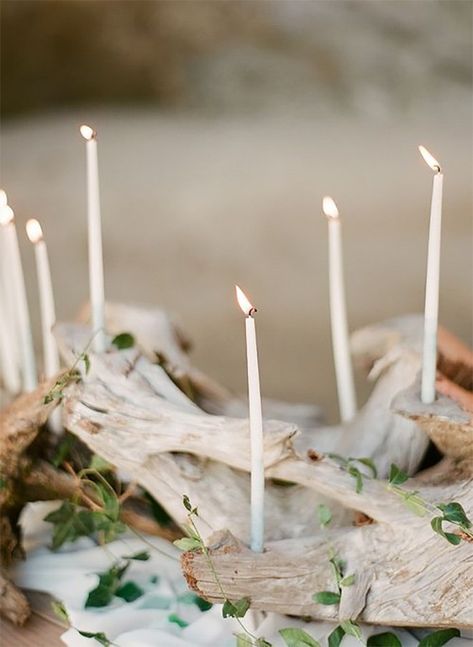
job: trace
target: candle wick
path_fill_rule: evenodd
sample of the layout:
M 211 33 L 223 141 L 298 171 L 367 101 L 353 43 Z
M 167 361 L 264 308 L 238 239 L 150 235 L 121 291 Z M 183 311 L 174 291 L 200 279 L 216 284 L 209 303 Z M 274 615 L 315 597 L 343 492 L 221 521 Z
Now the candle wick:
M 440 174 L 441 173 L 441 169 L 440 165 L 434 165 L 434 169 L 436 169 L 436 174 Z
M 248 313 L 249 318 L 250 317 L 254 317 L 252 316 L 257 312 L 257 308 L 253 307 L 252 307 Z

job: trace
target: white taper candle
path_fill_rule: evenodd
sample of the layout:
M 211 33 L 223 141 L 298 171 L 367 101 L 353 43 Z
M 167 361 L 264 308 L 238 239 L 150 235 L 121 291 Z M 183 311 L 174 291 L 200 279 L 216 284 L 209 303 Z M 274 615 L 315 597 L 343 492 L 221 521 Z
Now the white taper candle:
M 44 372 L 46 378 L 52 377 L 58 373 L 60 365 L 57 344 L 52 330 L 56 320 L 55 308 L 48 253 L 40 224 L 37 220 L 32 219 L 27 222 L 26 227 L 28 238 L 34 245 L 41 318 Z M 48 424 L 53 431 L 58 432 L 62 430 L 60 408 L 55 408 L 49 419 Z
M 426 162 L 434 171 L 429 231 L 425 297 L 424 324 L 423 355 L 421 387 L 421 399 L 423 403 L 429 404 L 435 400 L 435 389 L 437 358 L 437 341 L 439 294 L 440 262 L 443 183 L 443 177 L 439 163 L 423 146 L 419 146 L 419 150 Z
M 102 233 L 100 203 L 97 144 L 96 133 L 90 126 L 82 125 L 79 130 L 86 141 L 87 165 L 87 192 L 88 226 L 89 274 L 89 282 L 92 330 L 93 336 L 92 347 L 97 352 L 103 352 L 106 346 L 105 327 L 105 310 Z
M 8 273 L 7 280 L 11 288 L 14 301 L 15 319 L 20 347 L 21 368 L 23 387 L 26 392 L 34 390 L 37 384 L 36 366 L 32 334 L 22 265 L 13 211 L 9 206 L 5 206 L 0 209 L 0 223 L 3 228 L 3 232 Z
M 265 486 L 264 463 L 263 423 L 258 360 L 255 321 L 253 316 L 256 310 L 239 287 L 235 285 L 238 302 L 246 317 L 245 321 L 248 385 L 250 437 L 251 459 L 251 549 L 256 552 L 262 552 L 264 548 L 264 492 Z
M 0 346 L 1 372 L 4 388 L 11 394 L 19 393 L 21 389 L 21 379 L 19 367 L 19 345 L 17 337 L 16 317 L 14 303 L 13 287 L 8 279 L 10 275 L 7 248 L 3 226 L 0 230 Z M 5 191 L 0 190 L 0 209 L 7 207 L 7 197 Z
M 353 418 L 357 410 L 356 396 L 349 342 L 346 308 L 345 290 L 343 268 L 342 233 L 341 223 L 338 210 L 332 198 L 326 196 L 323 200 L 323 210 L 328 222 L 329 246 L 329 293 L 333 352 L 337 386 L 339 408 L 341 420 L 345 422 Z

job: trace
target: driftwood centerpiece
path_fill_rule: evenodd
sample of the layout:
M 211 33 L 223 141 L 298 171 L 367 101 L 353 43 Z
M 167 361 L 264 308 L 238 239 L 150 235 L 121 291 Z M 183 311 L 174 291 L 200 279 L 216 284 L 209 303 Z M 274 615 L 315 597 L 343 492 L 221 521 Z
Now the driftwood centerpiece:
M 419 370 L 420 318 L 406 317 L 362 330 L 353 337 L 354 353 L 360 363 L 367 366 L 376 383 L 369 401 L 349 425 L 323 426 L 317 407 L 265 402 L 266 531 L 267 549 L 259 556 L 245 548 L 249 532 L 249 440 L 245 401 L 234 397 L 190 364 L 182 337 L 163 312 L 110 305 L 107 315 L 110 332 L 132 331 L 138 343 L 131 349 L 90 356 L 90 371 L 82 370 L 81 380 L 66 387 L 61 407 L 66 428 L 119 470 L 119 474 L 145 487 L 180 526 L 188 522 L 181 498 L 186 492 L 199 509 L 199 531 L 206 537 L 225 592 L 230 600 L 249 595 L 254 608 L 321 618 L 360 618 L 373 623 L 408 625 L 473 625 L 472 591 L 473 573 L 473 544 L 466 541 L 455 547 L 431 531 L 428 517 L 414 517 L 396 494 L 388 490 L 385 480 L 392 462 L 410 474 L 416 474 L 430 439 L 437 442 L 428 424 L 417 425 L 422 415 L 402 403 L 390 411 L 391 400 L 414 381 Z M 459 501 L 469 516 L 473 513 L 472 466 L 458 443 L 438 443 L 446 459 L 412 484 L 428 502 Z M 329 546 L 337 552 L 357 578 L 353 586 L 344 590 L 339 606 L 324 607 L 313 602 L 311 595 L 334 584 L 328 558 Z M 194 552 L 183 555 L 184 571 L 193 589 L 214 602 L 222 599 L 202 554 Z M 58 325 L 57 336 L 64 359 L 70 365 L 85 348 L 91 333 L 82 325 Z M 365 477 L 357 493 L 353 476 L 326 453 L 373 459 L 378 469 L 378 479 Z M 333 515 L 330 536 L 320 530 L 315 507 L 321 502 L 330 506 Z M 460 435 L 472 439 L 471 421 Z M 461 350 L 462 371 L 471 359 Z M 457 422 L 448 411 L 445 418 L 457 430 Z M 361 519 L 375 523 L 353 528 Z

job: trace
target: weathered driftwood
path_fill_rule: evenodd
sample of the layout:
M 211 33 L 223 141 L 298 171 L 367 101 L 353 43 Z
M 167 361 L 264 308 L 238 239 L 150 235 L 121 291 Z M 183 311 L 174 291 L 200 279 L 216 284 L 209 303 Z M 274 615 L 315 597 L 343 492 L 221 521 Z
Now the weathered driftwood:
M 82 382 L 70 388 L 64 402 L 66 426 L 92 449 L 147 488 L 179 523 L 185 523 L 186 518 L 181 499 L 183 493 L 190 493 L 201 511 L 202 532 L 206 536 L 222 527 L 227 527 L 242 540 L 248 541 L 249 469 L 249 432 L 246 420 L 207 414 L 179 390 L 161 367 L 151 363 L 137 347 L 124 351 L 91 356 L 91 369 Z M 294 424 L 265 420 L 265 464 L 268 481 L 266 492 L 266 515 L 267 539 L 273 539 L 314 535 L 319 526 L 315 510 L 317 504 L 329 497 L 343 504 L 333 509 L 337 523 L 348 523 L 353 516 L 342 497 L 354 498 L 352 478 L 339 470 L 335 464 L 316 466 L 305 458 L 308 449 L 313 448 L 349 455 L 372 457 L 380 463 L 381 475 L 385 475 L 391 461 L 410 471 L 415 470 L 421 460 L 427 441 L 415 424 L 389 413 L 389 400 L 414 377 L 419 364 L 415 350 L 409 350 L 410 341 L 399 334 L 399 338 L 406 348 L 398 348 L 396 354 L 384 344 L 381 351 L 393 355 L 385 363 L 372 396 L 353 423 L 346 426 L 307 429 L 298 432 Z M 65 358 L 69 362 L 85 348 L 89 332 L 80 326 L 64 325 L 58 328 L 57 335 Z M 360 354 L 369 354 L 371 361 L 380 361 L 378 337 L 375 350 L 368 346 Z M 232 503 L 230 512 L 227 501 L 230 490 Z M 338 487 L 342 487 L 343 495 L 337 495 Z M 166 354 L 162 345 L 158 352 Z M 368 435 L 369 428 L 377 430 Z
M 83 380 L 67 387 L 62 407 L 65 425 L 91 449 L 149 491 L 181 526 L 187 521 L 181 498 L 185 492 L 199 508 L 199 527 L 205 538 L 226 527 L 225 534 L 211 539 L 213 557 L 228 597 L 251 596 L 253 607 L 318 617 L 353 617 L 359 614 L 369 623 L 457 625 L 473 623 L 464 592 L 471 591 L 471 544 L 452 547 L 431 532 L 427 519 L 414 518 L 382 480 L 365 479 L 362 493 L 356 494 L 353 477 L 321 452 L 372 458 L 384 478 L 392 461 L 413 475 L 417 471 L 429 439 L 407 412 L 403 417 L 388 410 L 392 399 L 414 380 L 419 368 L 419 318 L 403 318 L 363 330 L 354 337 L 354 352 L 360 363 L 369 367 L 377 383 L 368 402 L 349 425 L 322 428 L 318 408 L 267 402 L 264 415 L 276 411 L 281 420 L 265 420 L 266 514 L 267 552 L 254 556 L 244 546 L 249 534 L 249 439 L 245 400 L 233 397 L 190 364 L 182 339 L 169 319 L 159 310 L 139 310 L 113 305 L 107 314 L 110 332 L 132 331 L 139 343 L 136 348 L 90 356 L 90 372 L 79 362 Z M 458 499 L 471 515 L 471 472 L 466 461 L 453 477 L 449 470 L 457 455 L 445 450 L 448 456 L 433 480 L 418 480 L 427 501 Z M 331 587 L 328 553 L 330 544 L 358 575 L 355 586 L 343 592 L 340 608 L 316 605 L 310 598 L 315 591 Z M 183 564 L 189 581 L 205 598 L 221 599 L 201 554 L 185 555 Z M 86 347 L 91 335 L 85 326 L 62 325 L 56 330 L 64 358 L 69 366 Z M 334 512 L 332 538 L 320 534 L 315 505 L 327 501 Z M 430 587 L 435 562 L 440 583 Z M 377 523 L 352 528 L 361 518 Z M 462 586 L 454 595 L 448 587 L 454 581 Z M 238 560 L 233 559 L 226 557 L 229 550 L 238 552 Z M 33 480 L 32 489 L 41 490 L 39 482 Z M 152 363 L 157 356 L 162 366 Z
M 387 491 L 385 482 L 370 482 L 382 488 L 382 492 L 369 491 L 369 510 L 361 500 L 357 506 L 372 517 L 376 523 L 357 529 L 338 529 L 312 540 L 296 539 L 269 543 L 263 555 L 253 554 L 227 532 L 217 534 L 209 540 L 211 556 L 223 588 L 230 599 L 249 596 L 253 607 L 293 614 L 336 619 L 359 618 L 366 622 L 378 624 L 473 627 L 473 544 L 468 536 L 457 546 L 452 546 L 431 530 L 430 521 L 434 513 L 427 512 L 424 517 L 417 517 L 406 508 L 400 512 L 398 495 Z M 416 421 L 446 456 L 441 463 L 405 484 L 409 490 L 416 490 L 423 499 L 433 504 L 454 501 L 460 502 L 469 517 L 473 517 L 473 410 L 470 390 L 473 362 L 469 350 L 454 363 L 446 337 L 441 335 L 444 354 L 439 363 L 446 371 L 455 366 L 452 377 L 463 376 L 461 384 L 455 384 L 448 376 L 440 375 L 437 381 L 438 399 L 431 405 L 422 405 L 419 396 L 419 381 L 395 398 L 393 407 L 400 415 Z M 191 587 L 209 600 L 221 600 L 221 594 L 205 557 L 196 551 L 183 555 L 183 567 Z M 340 558 L 347 561 L 347 573 L 355 573 L 355 587 L 342 588 L 340 606 L 323 606 L 312 601 L 312 594 L 324 590 L 335 590 L 333 572 L 328 561 L 329 551 L 335 551 Z M 379 512 L 372 507 L 376 500 L 383 502 Z M 344 496 L 344 504 L 353 507 L 353 501 Z

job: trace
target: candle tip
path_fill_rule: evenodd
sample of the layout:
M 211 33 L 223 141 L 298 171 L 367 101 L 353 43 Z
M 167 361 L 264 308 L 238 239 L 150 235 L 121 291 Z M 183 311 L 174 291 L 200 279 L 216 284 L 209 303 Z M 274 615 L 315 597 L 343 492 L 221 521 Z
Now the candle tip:
M 423 145 L 418 145 L 418 149 L 422 156 L 424 160 L 432 169 L 438 173 L 442 171 L 439 163 L 432 155 Z
M 326 196 L 323 198 L 322 205 L 323 212 L 327 218 L 339 218 L 339 212 L 335 202 L 330 196 Z
M 7 196 L 6 192 L 2 189 L 0 189 L 0 207 L 3 207 L 7 205 Z
M 2 225 L 6 225 L 13 221 L 14 217 L 14 213 L 11 207 L 7 205 L 5 205 L 0 208 L 0 224 Z
M 84 124 L 80 126 L 80 132 L 84 139 L 85 139 L 89 141 L 96 138 L 97 134 L 95 130 L 89 126 L 85 124 Z
M 38 220 L 34 219 L 29 219 L 26 224 L 26 229 L 27 235 L 30 241 L 35 244 L 42 240 L 43 236 L 42 228 Z
M 255 307 L 250 302 L 245 294 L 238 285 L 235 285 L 236 294 L 238 303 L 240 307 L 246 316 L 251 316 L 257 311 Z

